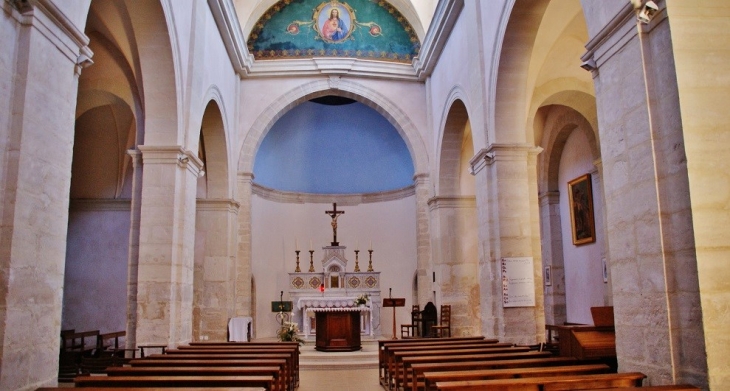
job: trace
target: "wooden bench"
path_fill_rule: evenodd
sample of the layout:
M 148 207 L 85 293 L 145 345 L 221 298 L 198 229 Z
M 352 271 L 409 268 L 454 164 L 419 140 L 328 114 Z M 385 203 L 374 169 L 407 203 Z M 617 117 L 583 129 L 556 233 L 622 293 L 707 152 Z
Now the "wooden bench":
M 257 360 L 262 361 L 268 359 L 281 359 L 285 360 L 285 365 L 284 372 L 287 389 L 292 390 L 296 387 L 296 376 L 294 372 L 292 353 L 288 352 L 281 352 L 261 353 L 257 352 L 255 353 L 237 353 L 233 354 L 229 353 L 217 354 L 202 354 L 198 353 L 194 354 L 153 354 L 148 357 L 149 361 L 153 359 L 163 361 L 195 361 L 199 362 L 199 366 L 207 366 L 202 362 L 213 360 L 217 361 L 224 360 Z M 135 359 L 129 365 L 134 365 Z M 141 361 L 146 359 L 139 359 Z
M 70 330 L 61 334 L 61 351 L 75 351 L 88 352 L 96 348 L 97 340 L 100 333 L 99 330 L 94 330 L 81 332 L 77 332 Z M 91 344 L 87 342 L 92 341 Z
M 609 388 L 603 389 L 600 391 L 698 391 L 702 390 L 698 387 L 686 384 L 682 384 L 678 385 L 667 385 L 647 386 L 643 386 L 639 389 L 636 387 L 625 387 Z
M 287 353 L 291 355 L 291 373 L 293 377 L 293 387 L 298 386 L 299 380 L 299 357 L 300 353 L 298 343 L 292 343 L 269 342 L 265 343 L 253 343 L 226 345 L 221 345 L 206 347 L 188 345 L 183 348 L 171 349 L 167 349 L 166 355 L 189 354 L 246 354 L 269 353 Z
M 75 387 L 120 387 L 124 388 L 139 387 L 261 387 L 267 390 L 271 390 L 274 384 L 274 380 L 273 376 L 117 376 L 113 377 L 101 376 L 80 376 L 75 379 Z
M 230 366 L 160 366 L 142 367 L 138 366 L 132 367 L 118 367 L 108 368 L 107 375 L 112 377 L 119 376 L 274 376 L 274 382 L 272 390 L 281 391 L 286 389 L 282 369 L 282 365 L 270 366 L 260 366 L 256 363 L 250 362 L 254 365 Z
M 637 372 L 629 373 L 617 373 L 585 375 L 516 378 L 504 379 L 436 382 L 436 389 L 442 391 L 558 391 L 601 389 L 615 387 L 641 387 L 645 374 Z
M 482 353 L 458 355 L 428 356 L 419 356 L 403 357 L 402 363 L 405 373 L 412 378 L 412 371 L 413 365 L 418 364 L 449 363 L 453 363 L 469 361 L 486 361 L 509 360 L 545 358 L 552 357 L 549 352 L 528 351 L 524 352 L 520 351 L 514 353 L 510 352 L 506 353 Z
M 502 368 L 498 369 L 480 369 L 457 371 L 435 372 L 428 372 L 424 373 L 425 383 L 425 390 L 436 390 L 435 384 L 439 382 L 454 381 L 499 379 L 535 377 L 554 376 L 583 375 L 584 374 L 601 374 L 610 372 L 610 367 L 605 364 L 588 364 L 586 365 L 574 365 L 547 367 Z
M 410 345 L 415 346 L 427 344 L 448 344 L 469 343 L 469 342 L 485 340 L 485 338 L 481 336 L 475 336 L 471 337 L 454 337 L 438 339 L 405 339 L 407 340 L 400 339 L 378 340 L 379 364 L 379 376 L 381 384 L 385 385 L 385 377 L 384 373 L 386 369 L 385 351 L 390 346 L 395 346 Z M 489 341 L 498 342 L 495 338 Z
M 389 381 L 391 381 L 396 390 L 403 381 L 405 377 L 405 373 L 403 365 L 403 359 L 407 357 L 451 356 L 458 356 L 472 354 L 483 354 L 514 353 L 528 352 L 531 349 L 524 347 L 515 347 L 511 346 L 501 347 L 487 347 L 483 346 L 470 348 L 463 348 L 459 346 L 452 348 L 438 348 L 430 350 L 419 350 L 413 351 L 409 350 L 401 351 L 393 351 L 388 360 L 388 375 L 390 375 Z
M 385 346 L 381 354 L 383 363 L 383 378 L 385 381 L 381 380 L 381 384 L 385 385 L 393 377 L 394 365 L 395 361 L 394 357 L 394 353 L 407 351 L 411 352 L 439 350 L 464 349 L 497 348 L 504 348 L 514 346 L 509 343 L 500 343 L 495 340 L 465 341 L 449 342 L 443 342 L 439 343 L 437 339 L 436 341 L 424 344 L 415 343 L 403 344 L 395 344 Z
M 568 357 L 545 357 L 541 358 L 534 358 L 503 360 L 464 361 L 448 362 L 422 363 L 411 364 L 407 361 L 403 367 L 407 372 L 410 368 L 410 375 L 406 377 L 406 385 L 410 384 L 412 391 L 416 391 L 424 388 L 424 372 L 456 371 L 480 369 L 514 368 L 529 367 L 544 367 L 581 364 L 586 362 Z
M 214 391 L 263 391 L 266 389 L 262 387 L 217 387 Z M 212 391 L 210 387 L 166 387 L 165 390 L 175 391 L 173 390 L 188 391 Z M 90 391 L 118 391 L 119 387 L 85 387 L 85 390 Z M 160 391 L 160 387 L 130 387 L 126 390 L 141 391 Z M 68 387 L 44 387 L 36 389 L 36 391 L 68 391 Z

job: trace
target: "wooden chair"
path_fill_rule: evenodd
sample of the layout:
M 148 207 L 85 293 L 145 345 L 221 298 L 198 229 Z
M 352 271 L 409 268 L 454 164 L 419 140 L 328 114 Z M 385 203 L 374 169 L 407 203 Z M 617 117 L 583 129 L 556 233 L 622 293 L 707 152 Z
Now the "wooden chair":
M 432 336 L 437 338 L 446 337 L 451 337 L 451 327 L 450 323 L 451 317 L 451 305 L 441 305 L 440 321 L 439 325 L 431 326 L 431 330 Z
M 401 338 L 412 338 L 420 336 L 419 330 L 421 319 L 420 305 L 413 305 L 411 313 L 411 324 L 401 324 Z

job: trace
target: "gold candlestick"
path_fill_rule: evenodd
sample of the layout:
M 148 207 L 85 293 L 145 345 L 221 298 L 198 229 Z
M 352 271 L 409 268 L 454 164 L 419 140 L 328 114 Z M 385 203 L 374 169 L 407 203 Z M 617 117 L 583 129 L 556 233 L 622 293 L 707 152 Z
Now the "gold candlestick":
M 309 249 L 310 257 L 310 263 L 309 272 L 315 272 L 315 270 L 313 264 L 313 256 L 314 250 Z
M 371 249 L 368 250 L 369 254 L 369 263 L 368 270 L 366 271 L 370 272 L 374 271 L 372 265 L 372 256 L 373 250 Z
M 300 254 L 300 250 L 295 250 L 296 256 L 296 265 L 295 272 L 297 273 L 301 272 L 300 265 L 300 257 L 299 259 Z
M 359 250 L 353 250 L 355 251 L 356 259 L 355 265 L 354 272 L 360 272 L 359 264 L 358 262 L 358 258 Z

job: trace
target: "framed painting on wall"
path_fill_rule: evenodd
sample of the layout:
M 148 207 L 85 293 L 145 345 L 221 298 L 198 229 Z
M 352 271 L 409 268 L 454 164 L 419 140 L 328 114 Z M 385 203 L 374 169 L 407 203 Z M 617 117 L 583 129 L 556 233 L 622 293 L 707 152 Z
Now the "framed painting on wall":
M 569 206 L 571 214 L 572 239 L 573 245 L 581 245 L 595 242 L 595 231 L 592 188 L 590 174 L 585 174 L 568 182 Z

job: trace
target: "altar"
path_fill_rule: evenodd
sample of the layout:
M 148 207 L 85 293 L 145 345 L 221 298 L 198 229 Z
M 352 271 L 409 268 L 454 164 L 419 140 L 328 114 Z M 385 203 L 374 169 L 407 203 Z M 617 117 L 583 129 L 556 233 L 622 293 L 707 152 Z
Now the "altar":
M 380 272 L 373 271 L 372 258 L 372 243 L 368 251 L 368 265 L 366 271 L 361 271 L 359 261 L 359 248 L 354 249 L 355 261 L 353 271 L 349 272 L 345 246 L 340 246 L 337 240 L 337 218 L 345 211 L 338 211 L 335 203 L 332 211 L 324 212 L 332 217 L 333 240 L 330 246 L 322 247 L 321 267 L 315 268 L 313 258 L 314 250 L 310 244 L 309 257 L 310 255 L 308 272 L 302 272 L 300 266 L 300 250 L 296 248 L 296 267 L 294 273 L 289 273 L 289 296 L 295 306 L 292 310 L 292 322 L 297 323 L 305 338 L 310 338 L 316 334 L 317 348 L 325 351 L 338 350 L 358 350 L 360 346 L 360 335 L 376 337 L 381 335 L 380 322 L 380 310 L 382 303 L 380 292 Z M 363 305 L 356 304 L 356 299 L 367 296 L 367 302 Z

